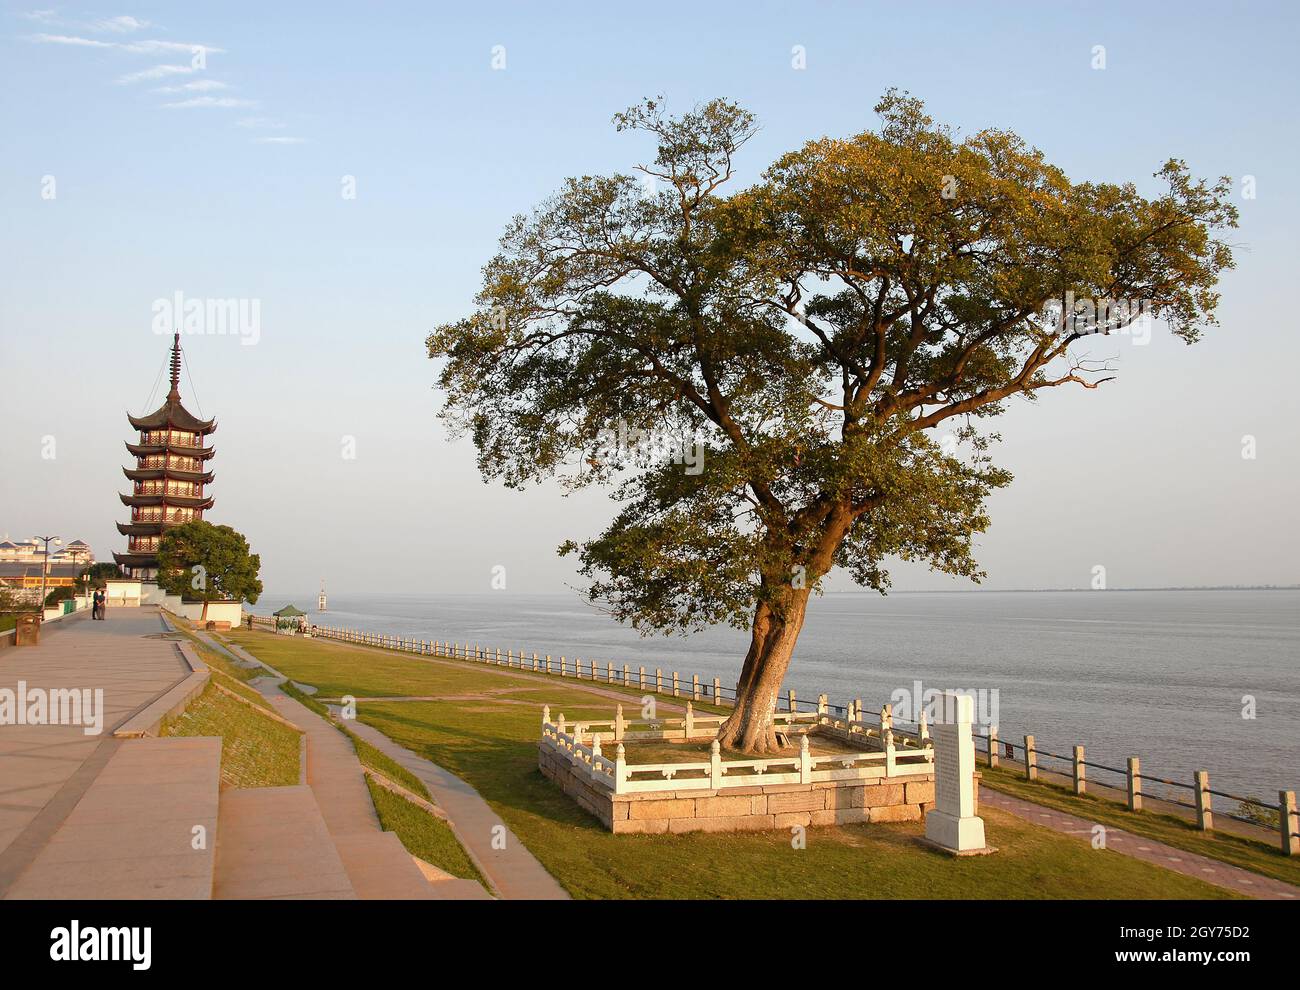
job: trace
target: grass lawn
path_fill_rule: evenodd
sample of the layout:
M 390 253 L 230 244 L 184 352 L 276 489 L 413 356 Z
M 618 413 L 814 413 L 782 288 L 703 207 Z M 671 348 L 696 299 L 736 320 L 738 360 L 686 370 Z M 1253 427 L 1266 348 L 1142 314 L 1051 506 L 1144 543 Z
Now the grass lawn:
M 341 725 L 340 730 L 351 739 L 361 765 L 380 774 L 426 800 L 432 799 L 423 781 L 375 747 Z
M 366 779 L 375 808 L 385 831 L 395 832 L 408 852 L 458 878 L 475 880 L 483 884 L 483 879 L 447 824 L 404 798 Z
M 593 685 L 591 681 L 566 680 L 554 675 L 507 672 L 505 668 L 467 660 L 429 662 L 430 658 L 321 639 L 309 640 L 239 629 L 221 635 L 297 681 L 317 686 L 320 697 L 336 698 L 348 693 L 356 697 L 441 696 L 511 688 L 536 691 L 537 708 L 556 697 L 554 687 L 574 683 Z M 646 692 L 597 681 L 594 686 L 624 696 L 626 718 L 640 718 L 640 700 Z M 672 698 L 670 694 L 657 697 L 664 702 L 685 708 L 687 697 Z M 600 709 L 602 718 L 612 718 L 615 702 L 611 700 Z M 701 701 L 694 708 L 701 713 L 724 711 Z
M 262 711 L 223 693 L 210 683 L 183 713 L 163 724 L 161 736 L 220 736 L 222 741 L 221 778 L 224 785 L 240 787 L 286 786 L 299 784 L 300 769 L 300 733 L 270 717 Z
M 978 768 L 983 776 L 981 784 L 1014 796 L 1084 817 L 1191 852 L 1197 853 L 1290 883 L 1300 885 L 1300 857 L 1283 856 L 1279 847 L 1270 847 L 1243 837 L 1220 831 L 1204 833 L 1185 820 L 1169 815 L 1146 811 L 1134 813 L 1119 804 L 1090 795 L 1077 796 L 1064 787 L 1040 780 L 1032 783 L 1024 780 L 1022 774 L 1002 768 L 993 769 L 981 764 Z
M 477 789 L 537 857 L 575 897 L 594 898 L 1128 898 L 1225 898 L 1228 891 L 1163 869 L 990 810 L 984 815 L 989 842 L 1001 850 L 994 856 L 957 859 L 924 848 L 915 841 L 924 831 L 919 823 L 808 829 L 806 849 L 794 849 L 789 833 L 694 834 L 679 836 L 612 835 L 539 774 L 536 749 L 543 703 L 570 720 L 611 718 L 615 701 L 594 697 L 555 677 L 546 682 L 459 664 L 453 667 L 425 663 L 415 658 L 329 643 L 243 633 L 239 644 L 296 680 L 318 686 L 326 695 L 470 695 L 452 700 L 425 702 L 360 702 L 357 715 L 402 745 L 459 775 Z

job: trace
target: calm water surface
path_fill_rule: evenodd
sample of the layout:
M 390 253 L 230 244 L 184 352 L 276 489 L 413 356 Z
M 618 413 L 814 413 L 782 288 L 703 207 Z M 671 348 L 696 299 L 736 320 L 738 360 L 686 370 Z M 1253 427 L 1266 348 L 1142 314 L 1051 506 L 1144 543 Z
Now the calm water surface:
M 1122 768 L 1127 755 L 1139 755 L 1146 773 L 1189 781 L 1193 769 L 1209 769 L 1212 787 L 1276 802 L 1278 789 L 1300 787 L 1300 591 L 1025 592 L 836 594 L 813 600 L 786 684 L 808 700 L 825 690 L 836 705 L 858 697 L 872 710 L 919 679 L 925 688 L 996 689 L 1000 737 L 1013 741 L 1032 732 L 1040 749 L 1068 756 L 1074 743 L 1086 745 L 1088 760 Z M 733 629 L 712 629 L 687 637 L 643 638 L 572 596 L 502 593 L 443 597 L 332 594 L 327 615 L 315 614 L 315 594 L 266 595 L 255 610 L 265 615 L 291 600 L 318 622 L 368 631 L 510 649 L 662 669 L 734 685 L 748 637 Z M 1243 696 L 1255 698 L 1256 718 L 1243 718 Z

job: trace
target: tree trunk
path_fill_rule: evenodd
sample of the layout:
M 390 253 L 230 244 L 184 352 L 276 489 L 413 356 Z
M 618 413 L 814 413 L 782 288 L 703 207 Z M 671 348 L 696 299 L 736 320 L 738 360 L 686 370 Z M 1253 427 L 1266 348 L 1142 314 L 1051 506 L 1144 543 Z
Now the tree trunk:
M 206 597 L 203 601 L 203 609 L 202 607 L 200 622 L 204 624 L 206 623 L 208 614 L 208 607 L 209 603 Z
M 772 718 L 779 693 L 804 621 L 809 590 L 805 589 L 787 589 L 775 602 L 762 601 L 757 605 L 751 635 L 751 644 L 743 665 L 734 710 L 721 727 L 718 736 L 721 746 L 749 754 L 780 753 Z

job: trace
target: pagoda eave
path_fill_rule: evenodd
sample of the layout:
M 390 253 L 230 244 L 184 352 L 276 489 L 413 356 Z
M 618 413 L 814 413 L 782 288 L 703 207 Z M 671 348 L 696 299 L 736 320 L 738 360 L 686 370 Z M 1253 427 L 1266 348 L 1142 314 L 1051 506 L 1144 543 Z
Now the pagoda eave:
M 167 524 L 161 522 L 138 522 L 116 523 L 119 534 L 129 536 L 160 536 Z
M 153 554 L 143 554 L 114 552 L 113 556 L 116 564 L 121 567 L 140 568 L 158 568 L 158 557 Z
M 168 454 L 197 459 L 207 459 L 212 457 L 215 452 L 215 447 L 195 447 L 172 444 L 136 444 L 128 441 L 125 445 L 128 451 L 135 457 L 143 457 Z
M 135 507 L 146 507 L 167 506 L 205 510 L 211 508 L 213 504 L 213 498 L 205 496 L 185 496 L 172 494 L 142 495 L 131 495 L 119 494 L 120 499 L 124 505 Z
M 194 472 L 168 467 L 166 468 L 151 468 L 137 469 L 123 468 L 124 475 L 132 481 L 173 480 L 190 483 L 207 484 L 212 482 L 214 476 L 212 472 Z

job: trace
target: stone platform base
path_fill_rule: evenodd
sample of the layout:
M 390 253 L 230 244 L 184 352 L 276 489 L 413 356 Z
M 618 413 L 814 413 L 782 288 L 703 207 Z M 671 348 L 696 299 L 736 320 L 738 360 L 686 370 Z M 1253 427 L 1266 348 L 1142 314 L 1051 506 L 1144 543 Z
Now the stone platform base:
M 720 791 L 682 788 L 614 795 L 609 789 L 593 783 L 585 770 L 581 770 L 543 743 L 539 747 L 539 770 L 613 833 L 664 833 L 754 831 L 875 822 L 921 821 L 934 802 L 934 779 L 932 775 L 796 784 L 728 787 Z

